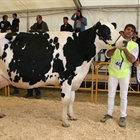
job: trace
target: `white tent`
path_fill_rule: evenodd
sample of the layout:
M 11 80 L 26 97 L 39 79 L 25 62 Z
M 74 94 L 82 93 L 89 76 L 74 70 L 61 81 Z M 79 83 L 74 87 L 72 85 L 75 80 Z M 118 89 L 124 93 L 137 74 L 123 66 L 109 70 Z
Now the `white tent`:
M 139 33 L 140 33 L 140 27 L 139 29 L 140 19 L 140 13 L 139 9 L 140 7 L 140 0 L 0 0 L 0 17 L 1 17 L 5 14 L 7 14 L 9 18 L 8 19 L 11 23 L 12 21 L 12 13 L 17 13 L 20 20 L 20 31 L 28 31 L 31 25 L 36 22 L 36 15 L 40 14 L 43 18 L 43 20 L 47 22 L 50 31 L 58 31 L 60 30 L 60 26 L 63 24 L 63 20 L 62 20 L 64 16 L 68 16 L 69 18 L 69 23 L 73 25 L 73 21 L 71 19 L 72 14 L 74 13 L 76 9 L 81 9 L 82 11 L 83 16 L 87 17 L 88 24 L 86 28 L 88 28 L 92 26 L 101 18 L 103 18 L 109 22 L 116 22 L 117 24 L 117 29 L 118 31 L 123 30 L 125 25 L 129 23 L 131 23 L 135 25 Z

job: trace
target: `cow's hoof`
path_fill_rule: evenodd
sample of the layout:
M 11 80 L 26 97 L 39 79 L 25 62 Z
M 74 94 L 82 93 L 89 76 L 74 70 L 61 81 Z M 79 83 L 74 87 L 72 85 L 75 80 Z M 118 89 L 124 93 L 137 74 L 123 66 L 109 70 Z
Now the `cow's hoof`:
M 70 118 L 71 121 L 77 121 L 79 119 L 74 118 Z
M 0 118 L 2 118 L 6 116 L 7 115 L 5 115 L 1 113 L 0 114 Z
M 71 125 L 67 124 L 62 124 L 63 127 L 69 127 Z
M 69 118 L 69 120 L 73 121 L 77 121 L 77 119 L 76 118 L 71 116 L 68 114 L 67 114 Z

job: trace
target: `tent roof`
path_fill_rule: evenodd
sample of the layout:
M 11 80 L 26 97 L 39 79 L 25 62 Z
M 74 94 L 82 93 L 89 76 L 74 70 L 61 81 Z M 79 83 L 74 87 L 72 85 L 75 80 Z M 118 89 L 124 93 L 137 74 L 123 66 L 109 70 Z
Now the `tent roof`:
M 94 8 L 111 7 L 140 7 L 140 0 L 1 0 L 0 3 L 0 13 L 8 12 L 19 11 L 25 12 L 28 11 L 46 10 L 53 10 L 64 9 L 62 10 L 67 9 L 79 9 Z

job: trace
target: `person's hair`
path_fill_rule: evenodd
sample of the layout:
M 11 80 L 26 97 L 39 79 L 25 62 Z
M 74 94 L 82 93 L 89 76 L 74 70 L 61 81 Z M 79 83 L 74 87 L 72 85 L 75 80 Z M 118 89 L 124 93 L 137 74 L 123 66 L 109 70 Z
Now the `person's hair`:
M 9 17 L 7 15 L 3 15 L 2 19 L 5 20 L 5 17 Z
M 138 35 L 138 31 L 135 31 L 136 35 Z
M 67 19 L 68 21 L 68 17 L 63 17 L 63 19 Z
M 124 30 L 129 27 L 131 27 L 134 31 L 135 33 L 136 31 L 136 27 L 132 24 L 127 24 L 124 29 Z
M 17 14 L 15 13 L 12 14 L 17 17 Z
M 117 28 L 117 24 L 114 22 L 110 23 L 113 25 L 115 29 Z
M 76 10 L 80 13 L 80 17 L 76 16 L 77 20 L 78 19 L 81 18 L 79 19 L 83 18 L 82 12 L 80 10 Z
M 40 15 L 36 15 L 41 19 L 42 19 L 42 16 Z

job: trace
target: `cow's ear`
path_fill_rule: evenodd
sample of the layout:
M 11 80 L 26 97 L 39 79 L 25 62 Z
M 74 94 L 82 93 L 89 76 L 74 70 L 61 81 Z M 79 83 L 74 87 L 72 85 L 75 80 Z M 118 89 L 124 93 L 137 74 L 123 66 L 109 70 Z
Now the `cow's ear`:
M 99 22 L 97 22 L 94 26 L 95 30 L 99 29 L 101 27 L 101 23 Z

